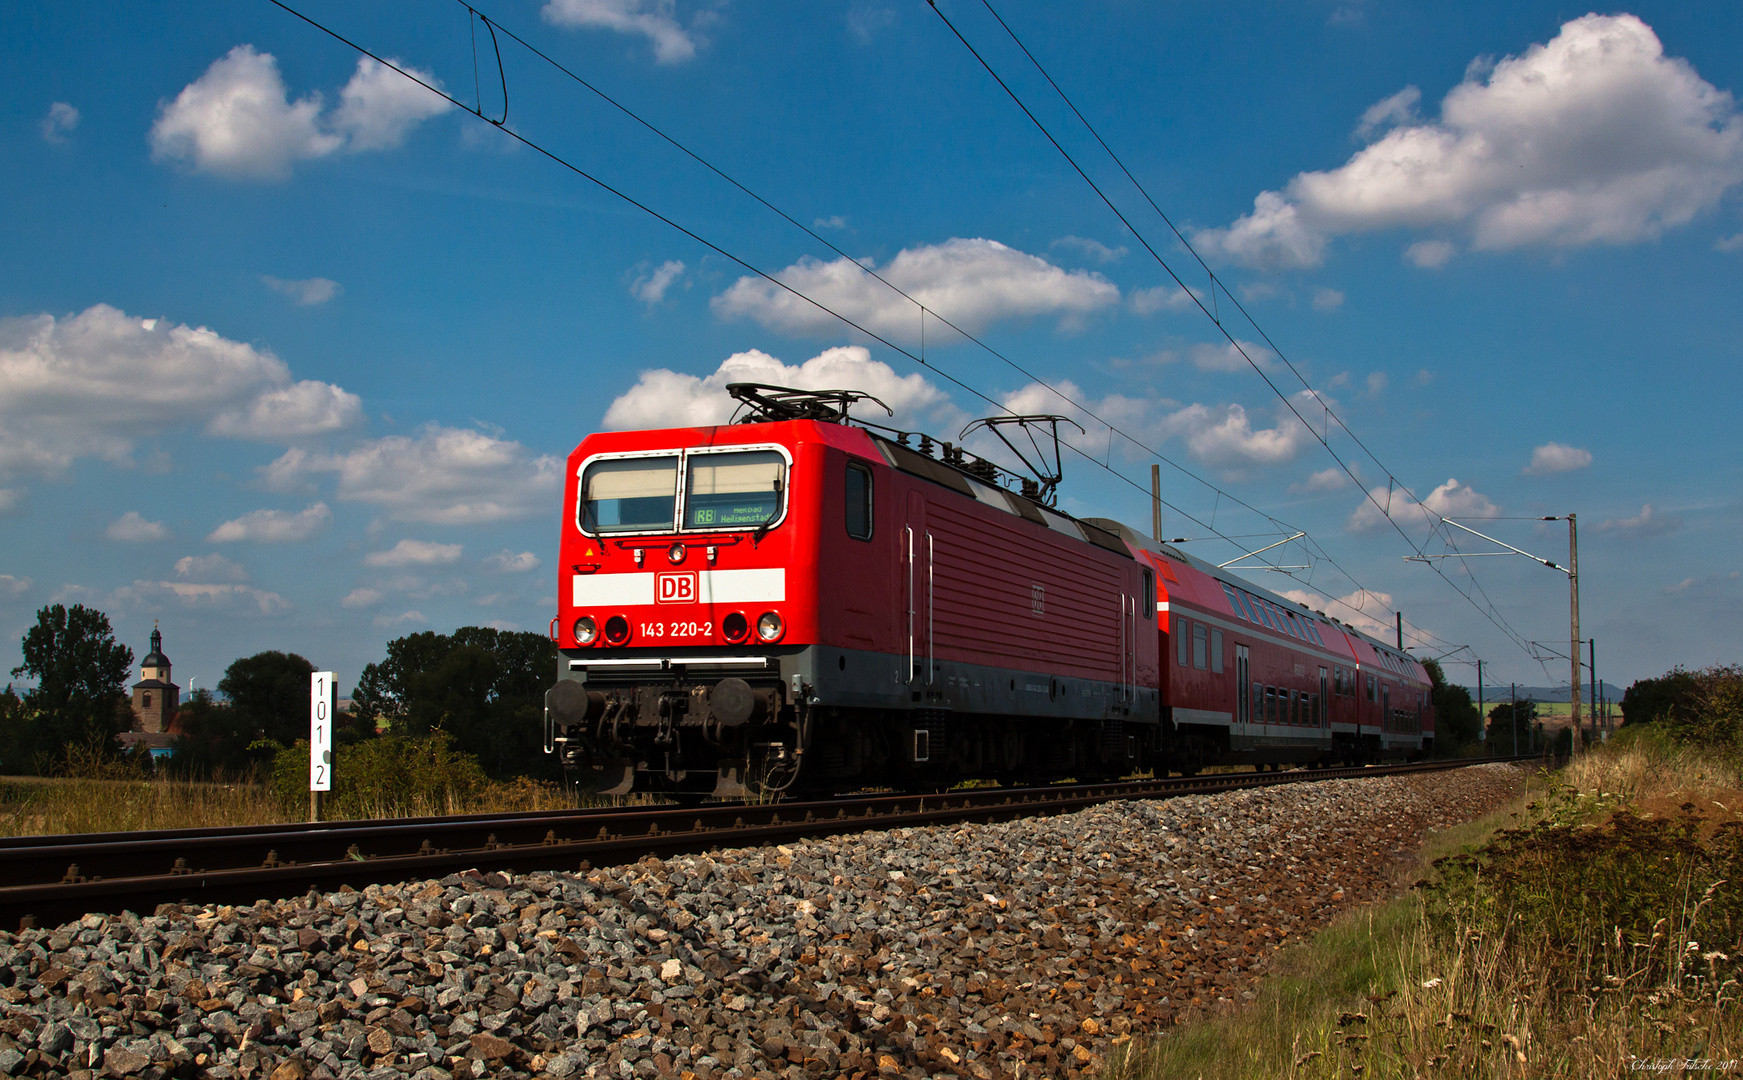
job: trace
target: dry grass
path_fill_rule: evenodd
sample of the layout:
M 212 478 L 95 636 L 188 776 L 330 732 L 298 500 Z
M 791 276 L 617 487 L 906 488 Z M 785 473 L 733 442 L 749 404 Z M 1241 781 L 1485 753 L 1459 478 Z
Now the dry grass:
M 1109 1056 L 1108 1079 L 1279 1077 L 1307 1080 L 1446 1077 L 1601 1077 L 1648 1071 L 1738 1071 L 1743 1054 L 1743 1017 L 1735 975 L 1743 958 L 1743 905 L 1728 880 L 1743 877 L 1743 826 L 1729 808 L 1743 808 L 1737 765 L 1647 736 L 1632 735 L 1577 759 L 1560 775 L 1547 775 L 1517 807 L 1431 839 L 1424 859 L 1440 861 L 1435 887 L 1345 915 L 1309 943 L 1279 955 L 1257 1001 L 1240 1013 L 1178 1029 Z
M 252 781 L 210 782 L 134 777 L 89 776 L 64 778 L 0 777 L 0 836 L 48 835 L 273 824 L 307 820 L 306 800 L 290 809 L 266 784 Z M 402 801 L 370 800 L 360 805 L 362 818 L 395 818 L 477 813 L 504 813 L 573 808 L 578 801 L 559 786 L 526 779 L 493 783 L 463 795 L 454 791 Z

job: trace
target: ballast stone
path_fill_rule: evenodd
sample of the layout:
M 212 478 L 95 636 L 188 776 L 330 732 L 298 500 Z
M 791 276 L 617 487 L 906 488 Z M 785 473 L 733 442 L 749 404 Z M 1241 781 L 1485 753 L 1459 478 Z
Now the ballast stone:
M 1264 957 L 1346 906 L 1389 891 L 1393 862 L 1424 830 L 1477 816 L 1518 791 L 1521 773 L 1507 766 L 1484 766 L 1453 772 L 1325 782 L 1162 801 L 1113 804 L 1065 816 L 950 828 L 911 828 L 603 868 L 587 874 L 466 875 L 253 905 L 88 917 L 70 925 L 0 937 L 0 1073 L 36 1075 L 191 1076 L 277 1080 L 481 1080 L 485 1077 L 710 1077 L 1094 1075 L 1111 1044 L 1248 995 Z

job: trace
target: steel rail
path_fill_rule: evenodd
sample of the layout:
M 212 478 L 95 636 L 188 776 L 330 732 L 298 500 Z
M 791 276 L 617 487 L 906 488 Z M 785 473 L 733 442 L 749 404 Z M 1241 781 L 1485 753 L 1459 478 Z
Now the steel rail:
M 462 870 L 521 872 L 616 864 L 727 847 L 744 847 L 873 829 L 983 822 L 1065 813 L 1120 799 L 1165 798 L 1328 779 L 1406 774 L 1518 759 L 1499 758 L 1360 767 L 1223 774 L 1035 788 L 984 788 L 923 795 L 889 794 L 804 802 L 615 808 L 195 830 L 0 839 L 0 928 L 49 925 L 96 911 L 150 912 L 163 904 L 230 904 L 453 874 Z

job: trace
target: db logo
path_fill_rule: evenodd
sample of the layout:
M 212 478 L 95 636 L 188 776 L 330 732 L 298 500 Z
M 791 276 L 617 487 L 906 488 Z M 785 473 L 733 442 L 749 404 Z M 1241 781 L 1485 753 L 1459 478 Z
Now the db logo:
M 656 602 L 660 604 L 693 603 L 697 601 L 697 572 L 669 572 L 656 574 Z

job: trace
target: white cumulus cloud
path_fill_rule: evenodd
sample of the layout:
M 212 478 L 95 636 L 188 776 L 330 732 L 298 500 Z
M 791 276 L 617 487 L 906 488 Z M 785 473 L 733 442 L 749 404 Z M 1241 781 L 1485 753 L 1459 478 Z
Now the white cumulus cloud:
M 1310 304 L 1315 311 L 1331 311 L 1340 308 L 1345 300 L 1345 294 L 1338 290 L 1323 287 L 1315 290 Z
M 8 574 L 0 574 L 0 599 L 10 599 L 18 597 L 28 591 L 32 584 L 32 580 L 27 577 L 21 577 Z
M 1593 459 L 1591 453 L 1585 449 L 1552 442 L 1534 448 L 1530 464 L 1521 470 L 1524 474 L 1536 476 L 1563 473 L 1588 467 Z
M 830 348 L 801 364 L 790 366 L 757 349 L 731 355 L 705 378 L 664 369 L 644 370 L 635 386 L 610 403 L 604 418 L 605 427 L 615 430 L 728 424 L 738 404 L 726 394 L 727 383 L 753 382 L 807 389 L 851 389 L 866 392 L 886 403 L 895 412 L 895 424 L 958 426 L 966 419 L 951 402 L 949 396 L 918 373 L 900 377 L 889 365 L 872 359 L 864 346 Z M 858 414 L 883 419 L 882 411 L 869 403 L 860 405 Z
M 651 307 L 663 301 L 667 291 L 683 274 L 686 267 L 682 261 L 669 260 L 652 270 L 638 275 L 631 283 L 630 292 L 638 300 Z
M 332 513 L 325 503 L 318 502 L 299 512 L 264 509 L 253 511 L 218 526 L 206 538 L 208 543 L 220 543 L 246 541 L 270 543 L 286 543 L 306 540 L 324 530 L 332 519 Z
M 1387 640 L 1392 639 L 1395 630 L 1392 594 L 1368 590 L 1359 590 L 1331 599 L 1311 590 L 1293 589 L 1279 592 L 1282 596 L 1316 611 L 1320 611 L 1363 632 Z M 1414 628 L 1406 621 L 1406 634 Z
M 274 291 L 289 297 L 300 306 L 314 306 L 326 303 L 341 293 L 343 289 L 337 282 L 321 277 L 296 280 L 288 280 L 269 275 L 264 275 L 259 279 Z
M 244 566 L 218 553 L 201 556 L 186 556 L 175 562 L 175 570 L 178 577 L 194 580 L 239 582 L 248 580 L 248 572 Z
M 344 149 L 356 151 L 387 149 L 399 145 L 412 127 L 452 107 L 450 103 L 367 57 L 361 58 L 335 109 L 325 111 L 323 97 L 317 90 L 292 102 L 274 57 L 245 44 L 234 47 L 170 101 L 162 102 L 149 136 L 154 159 L 174 162 L 194 171 L 236 178 L 284 179 L 295 161 L 324 157 Z M 434 75 L 406 67 L 431 85 L 440 86 Z
M 1350 485 L 1350 478 L 1342 469 L 1335 466 L 1313 472 L 1304 480 L 1289 487 L 1288 491 L 1292 494 L 1315 494 L 1339 491 Z
M 137 438 L 199 423 L 209 423 L 212 433 L 274 439 L 334 430 L 360 416 L 358 398 L 330 384 L 308 381 L 293 384 L 287 366 L 275 356 L 202 327 L 179 325 L 164 319 L 136 319 L 104 303 L 58 319 L 50 314 L 0 319 L 0 474 L 62 471 L 78 458 L 94 456 L 126 465 Z
M 374 605 L 384 598 L 384 593 L 380 590 L 374 588 L 361 586 L 355 588 L 341 600 L 341 607 L 348 609 L 360 609 L 369 607 Z
M 136 580 L 133 584 L 116 590 L 108 601 L 115 605 L 155 608 L 174 603 L 183 609 L 234 612 L 247 615 L 268 616 L 281 615 L 291 610 L 292 605 L 280 594 L 233 583 L 203 583 L 184 581 L 158 581 Z
M 1188 354 L 1195 367 L 1202 371 L 1213 372 L 1244 372 L 1250 370 L 1255 363 L 1262 371 L 1275 368 L 1274 355 L 1268 348 L 1249 341 L 1239 340 L 1234 343 L 1215 344 L 1205 343 L 1196 344 L 1188 350 Z
M 1129 307 L 1136 315 L 1147 316 L 1163 310 L 1174 312 L 1190 311 L 1198 306 L 1194 299 L 1199 295 L 1196 290 L 1190 291 L 1175 285 L 1163 285 L 1145 289 L 1132 291 L 1128 298 Z
M 1125 256 L 1128 250 L 1125 246 L 1111 247 L 1097 240 L 1069 235 L 1053 241 L 1051 247 L 1063 247 L 1080 252 L 1085 257 L 1104 264 L 1117 261 Z
M 339 500 L 377 505 L 393 520 L 440 524 L 476 524 L 523 518 L 549 512 L 562 488 L 561 460 L 548 455 L 535 455 L 520 443 L 477 431 L 428 424 L 414 436 L 391 436 L 365 440 L 340 453 L 311 452 L 295 447 L 261 470 L 262 480 L 270 490 L 299 491 L 318 475 L 336 476 Z
M 487 557 L 483 561 L 487 568 L 496 573 L 518 573 L 529 572 L 538 568 L 542 561 L 531 551 L 516 553 L 506 548 Z
M 428 621 L 422 613 L 415 610 L 409 610 L 397 616 L 380 615 L 372 621 L 377 628 L 390 628 L 409 624 L 413 625 L 424 623 Z
M 112 541 L 138 543 L 159 541 L 168 537 L 169 533 L 166 527 L 160 522 L 149 521 L 136 511 L 129 511 L 110 523 L 105 532 L 105 536 Z
M 215 416 L 208 428 L 213 434 L 275 442 L 340 431 L 360 423 L 363 417 L 360 398 L 334 385 L 314 380 L 304 380 L 281 388 L 264 391 L 243 407 L 226 411 Z
M 463 544 L 443 544 L 407 538 L 400 540 L 392 549 L 368 553 L 363 560 L 365 565 L 373 567 L 396 567 L 446 565 L 457 561 L 462 554 Z
M 1365 497 L 1346 521 L 1346 530 L 1353 533 L 1373 531 L 1384 526 L 1388 516 L 1406 528 L 1433 527 L 1441 517 L 1484 517 L 1499 514 L 1499 507 L 1487 497 L 1455 479 L 1450 479 L 1436 487 L 1427 498 L 1418 501 L 1410 490 L 1400 488 L 1389 490 L 1383 486 L 1374 487 L 1368 493 L 1372 501 Z
M 77 128 L 81 117 L 78 109 L 67 102 L 54 102 L 40 124 L 40 130 L 44 139 L 52 143 L 63 143 L 67 141 L 67 135 Z
M 1667 516 L 1656 513 L 1650 504 L 1645 504 L 1637 515 L 1628 518 L 1608 519 L 1598 524 L 1597 531 L 1635 537 L 1658 536 L 1680 531 L 1683 526 L 1682 518 L 1674 515 Z
M 644 37 L 653 46 L 657 63 L 674 64 L 693 59 L 701 42 L 697 30 L 709 21 L 712 12 L 704 10 L 692 18 L 690 27 L 686 28 L 678 19 L 674 0 L 548 0 L 540 13 L 550 23 L 560 26 L 602 29 Z
M 1451 241 L 1433 239 L 1414 242 L 1404 251 L 1405 258 L 1417 267 L 1425 269 L 1439 269 L 1448 264 L 1457 252 Z
M 1058 315 L 1067 325 L 1120 301 L 1119 289 L 1097 273 L 1064 270 L 1040 258 L 987 239 L 952 238 L 945 243 L 903 250 L 882 267 L 845 258 L 825 262 L 807 258 L 774 274 L 786 286 L 873 332 L 894 340 L 918 340 L 921 314 L 912 302 L 863 271 L 869 267 L 918 302 L 972 334 L 1001 319 Z M 711 301 L 716 314 L 730 318 L 749 317 L 769 328 L 796 334 L 839 334 L 847 327 L 831 314 L 763 278 L 745 276 Z M 928 333 L 946 332 L 934 322 Z
M 1415 124 L 1397 94 L 1368 111 L 1376 124 L 1399 123 L 1336 170 L 1300 173 L 1280 192 L 1260 192 L 1252 212 L 1226 227 L 1199 233 L 1201 243 L 1247 265 L 1272 268 L 1318 266 L 1331 236 L 1383 228 L 1463 228 L 1478 249 L 1501 250 L 1531 245 L 1561 248 L 1646 241 L 1715 207 L 1743 178 L 1743 120 L 1730 93 L 1716 89 L 1683 60 L 1666 56 L 1653 30 L 1634 15 L 1592 15 L 1565 22 L 1555 38 L 1492 65 L 1478 65 L 1442 99 L 1438 121 Z M 1408 256 L 1422 266 L 1443 265 L 1451 248 L 1430 247 Z

